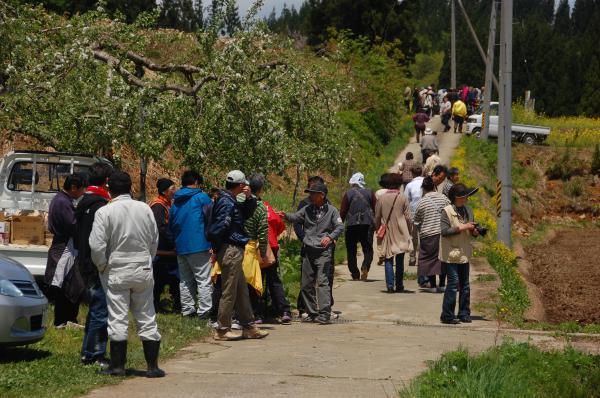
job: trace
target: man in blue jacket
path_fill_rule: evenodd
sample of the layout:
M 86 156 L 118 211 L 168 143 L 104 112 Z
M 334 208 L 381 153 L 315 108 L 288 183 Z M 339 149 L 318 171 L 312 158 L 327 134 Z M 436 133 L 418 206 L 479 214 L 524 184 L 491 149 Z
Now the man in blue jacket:
M 268 336 L 268 332 L 260 330 L 254 325 L 254 317 L 249 298 L 248 290 L 243 268 L 243 262 L 245 247 L 249 240 L 244 229 L 244 221 L 252 216 L 257 206 L 257 199 L 252 196 L 245 176 L 239 169 L 229 172 L 226 179 L 226 189 L 222 191 L 214 205 L 211 221 L 208 231 L 208 236 L 212 243 L 216 258 L 221 268 L 221 275 L 222 295 L 220 301 L 218 313 L 218 327 L 213 338 L 217 340 L 237 340 L 241 338 L 258 339 Z M 231 330 L 231 321 L 234 310 L 243 329 L 242 336 L 234 334 Z
M 175 241 L 180 278 L 180 295 L 182 315 L 192 317 L 198 316 L 202 319 L 209 319 L 212 306 L 212 286 L 210 276 L 211 272 L 210 251 L 211 246 L 206 238 L 204 225 L 205 221 L 203 208 L 212 203 L 208 195 L 199 188 L 202 180 L 198 173 L 194 171 L 186 171 L 182 176 L 181 182 L 182 186 L 175 194 L 169 217 L 169 227 Z

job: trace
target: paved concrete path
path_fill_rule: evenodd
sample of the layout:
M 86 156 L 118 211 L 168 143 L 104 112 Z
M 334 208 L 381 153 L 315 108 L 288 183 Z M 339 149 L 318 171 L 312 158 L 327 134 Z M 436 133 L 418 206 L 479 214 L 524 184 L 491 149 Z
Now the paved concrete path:
M 367 282 L 353 282 L 345 265 L 336 268 L 336 280 L 334 294 L 336 301 L 334 309 L 343 312 L 336 324 L 324 326 L 294 322 L 291 326 L 272 326 L 270 335 L 265 340 L 218 343 L 209 338 L 187 347 L 175 358 L 161 365 L 168 375 L 163 379 L 132 378 L 116 386 L 105 387 L 91 393 L 90 397 L 203 397 L 392 397 L 414 377 L 426 369 L 426 361 L 436 359 L 444 352 L 463 346 L 474 351 L 482 350 L 500 341 L 506 331 L 497 331 L 495 322 L 484 319 L 475 312 L 472 325 L 447 326 L 439 323 L 442 295 L 420 292 L 415 280 L 408 280 L 405 284 L 412 294 L 385 294 L 384 267 L 373 265 Z M 441 157 L 446 163 L 458 143 L 459 135 L 440 133 Z M 472 275 L 489 272 L 482 264 L 474 263 Z M 406 149 L 420 154 L 418 145 L 412 142 Z M 534 333 L 531 337 L 534 341 L 551 339 Z M 529 338 L 527 334 L 515 333 L 515 338 L 521 340 Z M 416 268 L 406 266 L 407 272 L 415 274 Z M 479 284 L 473 284 L 474 297 Z M 432 124 L 439 124 L 439 117 Z

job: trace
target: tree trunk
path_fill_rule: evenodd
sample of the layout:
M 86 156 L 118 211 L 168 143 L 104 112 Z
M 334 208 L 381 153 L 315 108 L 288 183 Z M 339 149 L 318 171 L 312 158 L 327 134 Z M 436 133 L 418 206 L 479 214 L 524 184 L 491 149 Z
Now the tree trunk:
M 140 191 L 139 200 L 143 202 L 146 202 L 146 180 L 148 161 L 146 157 L 141 155 L 140 160 Z

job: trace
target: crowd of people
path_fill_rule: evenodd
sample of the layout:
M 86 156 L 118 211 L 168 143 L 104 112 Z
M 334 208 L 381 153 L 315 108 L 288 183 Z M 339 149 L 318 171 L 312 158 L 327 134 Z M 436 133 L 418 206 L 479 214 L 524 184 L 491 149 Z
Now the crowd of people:
M 378 264 L 385 266 L 385 284 L 387 293 L 406 293 L 404 282 L 404 259 L 408 252 L 410 266 L 418 266 L 418 286 L 426 292 L 444 293 L 441 323 L 470 322 L 468 266 L 471 254 L 469 241 L 479 233 L 466 199 L 477 190 L 466 188 L 459 180 L 459 170 L 441 165 L 435 138 L 427 127 L 421 141 L 425 145 L 422 165 L 410 151 L 397 172 L 382 174 L 378 192 L 366 188 L 364 175 L 356 172 L 349 180 L 349 189 L 344 193 L 339 212 L 328 198 L 328 189 L 322 176 L 309 177 L 305 192 L 307 196 L 293 213 L 277 211 L 263 199 L 266 177 L 258 173 L 247 177 L 236 169 L 226 175 L 223 189 L 202 190 L 203 178 L 191 169 L 182 173 L 179 190 L 175 181 L 161 177 L 156 183 L 158 195 L 149 205 L 131 198 L 132 181 L 129 175 L 101 162 L 94 164 L 88 174 L 69 175 L 49 207 L 48 224 L 54 238 L 49 252 L 46 281 L 54 287 L 55 325 L 59 329 L 70 323 L 77 324 L 78 303 L 85 299 L 89 306 L 81 352 L 82 364 L 100 364 L 102 374 L 125 375 L 129 311 L 133 315 L 148 366 L 147 377 L 162 377 L 165 373 L 157 366 L 161 337 L 156 320 L 156 313 L 165 311 L 161 297 L 167 287 L 172 303 L 171 310 L 187 318 L 205 320 L 213 327 L 215 340 L 261 339 L 269 334 L 258 325 L 266 321 L 269 308 L 275 322 L 288 326 L 292 320 L 292 311 L 279 272 L 279 237 L 290 223 L 302 244 L 301 285 L 296 307 L 301 321 L 327 325 L 340 314 L 333 310 L 333 278 L 336 241 L 344 234 L 350 275 L 354 281 L 366 281 L 376 255 Z M 64 283 L 56 283 L 56 278 L 65 274 L 64 267 L 73 267 L 79 272 Z M 358 243 L 364 255 L 360 270 L 358 263 Z M 458 317 L 455 313 L 457 290 L 460 294 Z M 106 359 L 107 346 L 110 342 L 110 360 Z

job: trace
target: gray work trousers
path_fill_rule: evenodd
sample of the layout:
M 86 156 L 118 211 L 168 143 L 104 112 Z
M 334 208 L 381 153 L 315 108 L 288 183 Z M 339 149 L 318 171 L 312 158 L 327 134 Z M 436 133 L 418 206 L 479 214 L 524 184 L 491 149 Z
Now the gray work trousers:
M 249 328 L 253 325 L 254 321 L 253 311 L 250 302 L 247 284 L 243 269 L 244 248 L 237 246 L 228 244 L 224 244 L 217 253 L 217 260 L 221 268 L 221 282 L 222 294 L 219 304 L 218 319 L 219 329 L 226 330 L 231 328 L 231 322 L 234 309 L 241 327 Z
M 161 339 L 158 329 L 153 301 L 153 278 L 152 265 L 148 263 L 134 263 L 130 264 L 123 264 L 109 265 L 105 272 L 101 274 L 101 281 L 106 294 L 108 313 L 108 334 L 111 341 L 126 341 L 128 334 L 128 315 L 130 310 L 135 320 L 138 336 L 143 340 L 157 341 Z
M 306 306 L 306 312 L 312 317 L 321 316 L 329 319 L 331 311 L 330 287 L 328 277 L 329 272 L 332 265 L 331 246 L 327 250 L 305 247 L 302 268 L 301 294 Z
M 199 316 L 206 317 L 208 316 L 212 307 L 212 289 L 211 274 L 212 266 L 210 262 L 210 251 L 194 253 L 183 255 L 178 255 L 178 264 L 180 276 L 180 291 L 181 311 L 184 316 L 192 314 L 196 312 L 196 300 L 197 302 L 197 312 Z

